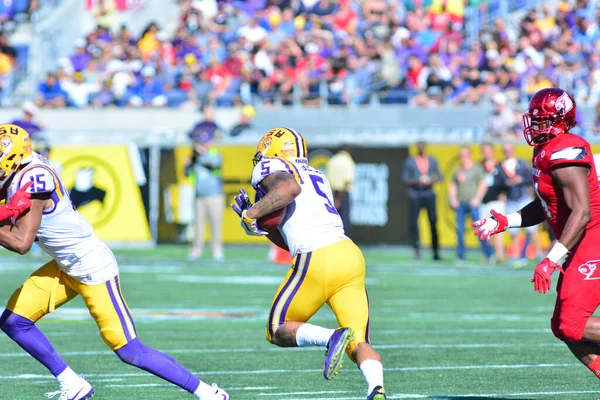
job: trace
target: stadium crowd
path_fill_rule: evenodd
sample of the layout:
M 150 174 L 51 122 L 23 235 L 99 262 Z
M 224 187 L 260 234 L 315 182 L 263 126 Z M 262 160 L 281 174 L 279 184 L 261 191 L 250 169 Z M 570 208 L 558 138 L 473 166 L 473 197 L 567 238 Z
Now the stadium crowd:
M 486 10 L 500 0 L 367 0 L 249 0 L 245 1 L 179 0 L 181 12 L 177 30 L 172 36 L 157 23 L 151 23 L 138 38 L 126 26 L 114 27 L 104 15 L 97 18 L 98 28 L 76 42 L 74 52 L 40 83 L 35 101 L 39 106 L 56 107 L 118 106 L 195 107 L 208 101 L 223 106 L 254 103 L 291 105 L 300 102 L 305 105 L 336 104 L 366 104 L 373 96 L 382 103 L 409 103 L 424 107 L 488 103 L 500 92 L 499 102 L 512 103 L 524 100 L 541 88 L 555 85 L 574 90 L 576 100 L 595 105 L 600 95 L 600 34 L 597 23 L 600 13 L 595 1 L 558 2 L 555 7 L 548 3 L 527 12 L 517 25 L 509 19 L 495 18 Z M 466 35 L 466 14 L 469 10 L 478 12 L 481 29 L 476 39 Z

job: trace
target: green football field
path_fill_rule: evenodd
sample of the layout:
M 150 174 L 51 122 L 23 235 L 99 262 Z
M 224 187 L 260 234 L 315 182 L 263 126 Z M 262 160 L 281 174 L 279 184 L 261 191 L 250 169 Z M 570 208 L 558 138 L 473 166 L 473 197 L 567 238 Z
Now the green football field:
M 541 295 L 534 293 L 530 281 L 531 267 L 517 270 L 508 267 L 480 265 L 478 252 L 464 264 L 456 266 L 451 262 L 411 261 L 409 251 L 383 247 L 364 250 L 368 264 L 367 281 L 371 303 L 372 341 L 384 358 L 386 389 L 390 399 L 597 399 L 599 389 L 598 380 L 577 361 L 548 329 L 555 294 Z M 188 263 L 186 247 L 164 246 L 154 250 L 118 251 L 123 292 L 132 310 L 140 340 L 170 354 L 208 383 L 215 382 L 229 391 L 233 399 L 365 399 L 366 386 L 357 368 L 346 358 L 344 368 L 334 380 L 325 381 L 322 376 L 324 349 L 279 349 L 265 341 L 264 328 L 273 295 L 287 268 L 267 263 L 267 248 L 261 246 L 228 248 L 225 263 L 217 264 L 208 259 Z M 85 376 L 96 389 L 95 399 L 186 399 L 192 396 L 144 372 L 123 364 L 106 348 L 80 299 L 75 299 L 38 324 L 75 371 Z M 50 374 L 4 335 L 0 335 L 0 399 L 43 399 L 45 392 L 57 390 L 58 386 Z M 1 253 L 0 299 L 3 305 L 12 292 L 45 259 Z M 324 308 L 311 322 L 329 327 L 336 327 L 332 313 Z M 449 260 L 454 256 L 448 252 L 443 255 Z

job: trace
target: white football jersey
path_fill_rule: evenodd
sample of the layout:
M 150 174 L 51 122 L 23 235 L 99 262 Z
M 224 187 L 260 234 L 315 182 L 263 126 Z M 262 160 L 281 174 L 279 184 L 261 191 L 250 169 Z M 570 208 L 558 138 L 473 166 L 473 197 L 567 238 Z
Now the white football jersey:
M 293 257 L 299 253 L 307 253 L 347 238 L 345 234 L 342 221 L 333 204 L 333 197 L 329 182 L 323 173 L 307 164 L 307 160 L 302 158 L 293 159 L 273 158 L 263 158 L 254 168 L 252 175 L 252 185 L 257 191 L 263 179 L 270 174 L 279 171 L 288 173 L 294 176 L 302 188 L 301 192 L 295 200 L 287 206 L 287 212 L 284 220 L 279 229 Z
M 118 267 L 114 257 L 107 247 L 94 233 L 92 227 L 84 217 L 74 209 L 68 194 L 56 172 L 45 158 L 34 152 L 32 161 L 16 173 L 7 191 L 7 199 L 11 198 L 16 191 L 25 183 L 31 180 L 34 182 L 27 191 L 33 194 L 48 194 L 53 204 L 52 207 L 44 210 L 36 238 L 36 243 L 50 256 L 56 260 L 61 270 L 69 275 L 86 284 L 95 284 L 105 282 L 118 274 Z

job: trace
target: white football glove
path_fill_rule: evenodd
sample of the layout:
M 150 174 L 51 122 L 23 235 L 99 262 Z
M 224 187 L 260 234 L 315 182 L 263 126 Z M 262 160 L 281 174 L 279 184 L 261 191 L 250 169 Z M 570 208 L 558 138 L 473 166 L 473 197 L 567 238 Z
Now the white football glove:
M 481 240 L 489 241 L 490 236 L 506 231 L 509 227 L 508 220 L 506 216 L 491 209 L 491 217 L 483 218 L 473 222 L 472 225 L 476 229 L 474 233 Z

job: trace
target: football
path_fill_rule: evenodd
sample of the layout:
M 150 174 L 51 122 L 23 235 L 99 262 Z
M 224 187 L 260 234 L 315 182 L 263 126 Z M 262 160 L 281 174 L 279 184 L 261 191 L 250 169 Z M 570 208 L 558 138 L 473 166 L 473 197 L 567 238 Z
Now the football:
M 262 217 L 257 220 L 257 226 L 261 229 L 267 231 L 271 231 L 276 229 L 280 226 L 284 219 L 286 214 L 287 206 L 282 208 L 274 211 L 267 215 Z

